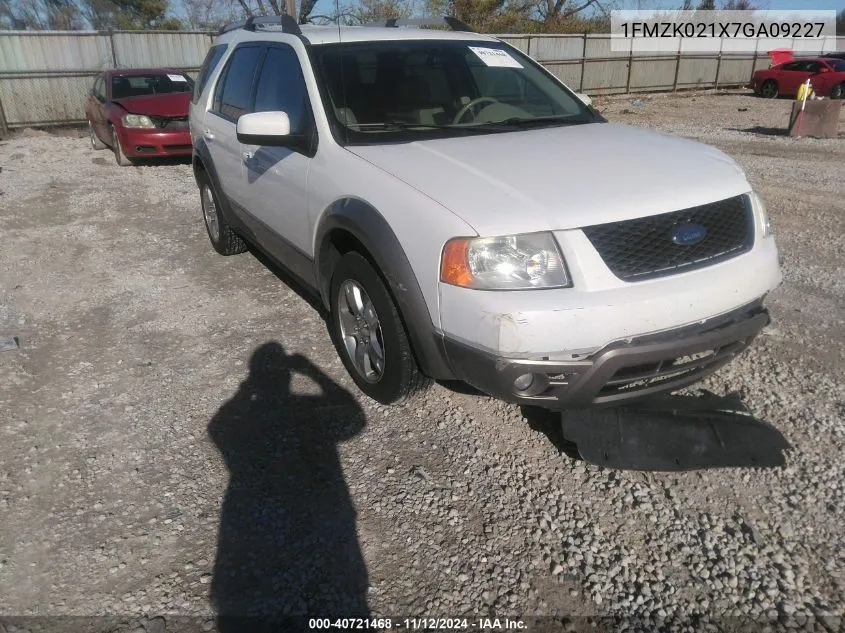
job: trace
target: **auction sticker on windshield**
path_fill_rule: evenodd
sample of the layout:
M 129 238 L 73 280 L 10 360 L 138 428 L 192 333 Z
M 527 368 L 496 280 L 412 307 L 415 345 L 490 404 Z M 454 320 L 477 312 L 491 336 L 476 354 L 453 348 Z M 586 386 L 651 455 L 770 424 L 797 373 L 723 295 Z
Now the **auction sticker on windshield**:
M 172 74 L 168 74 L 167 76 L 171 81 L 186 82 L 187 80 L 184 76 Z
M 470 46 L 469 48 L 486 65 L 490 67 L 498 67 L 523 68 L 523 66 L 507 52 L 503 50 L 483 47 L 478 47 Z

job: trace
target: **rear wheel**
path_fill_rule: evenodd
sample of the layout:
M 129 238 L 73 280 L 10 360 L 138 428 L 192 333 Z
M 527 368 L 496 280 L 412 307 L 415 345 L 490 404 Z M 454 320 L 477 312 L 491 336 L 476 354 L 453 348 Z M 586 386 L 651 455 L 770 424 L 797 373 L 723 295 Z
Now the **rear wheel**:
M 91 145 L 93 150 L 102 150 L 108 146 L 100 140 L 95 131 L 93 126 L 89 120 L 88 124 L 88 128 Z
M 116 129 L 112 126 L 112 147 L 116 161 L 119 166 L 130 166 L 134 163 L 124 154 Z
M 402 402 L 428 386 L 430 381 L 420 370 L 413 355 L 406 331 L 395 304 L 382 279 L 367 259 L 357 252 L 349 252 L 341 258 L 334 271 L 331 284 L 331 313 L 330 317 L 332 337 L 343 364 L 360 389 L 369 397 L 383 404 Z
M 202 169 L 197 176 L 197 180 L 200 190 L 201 202 L 204 221 L 208 235 L 214 249 L 220 254 L 226 256 L 238 254 L 247 250 L 247 246 L 243 239 L 231 228 L 220 210 L 219 198 L 207 173 Z
M 777 83 L 774 79 L 769 79 L 764 82 L 761 87 L 760 92 L 760 97 L 772 99 L 777 97 L 779 93 L 779 88 Z
M 845 82 L 839 84 L 832 87 L 830 94 L 830 99 L 841 99 L 845 98 Z

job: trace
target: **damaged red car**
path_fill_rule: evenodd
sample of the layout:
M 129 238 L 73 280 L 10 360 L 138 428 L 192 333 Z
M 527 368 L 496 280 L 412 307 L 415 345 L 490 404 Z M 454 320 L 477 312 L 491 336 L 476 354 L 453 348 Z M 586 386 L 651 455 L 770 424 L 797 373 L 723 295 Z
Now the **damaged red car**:
M 809 79 L 816 95 L 837 99 L 845 98 L 845 60 L 833 58 L 795 58 L 785 63 L 777 64 L 767 69 L 755 71 L 750 86 L 758 96 L 766 98 L 775 98 L 779 96 L 792 96 L 797 94 L 800 85 Z
M 91 143 L 94 149 L 112 148 L 118 165 L 130 165 L 134 159 L 173 156 L 190 156 L 192 151 L 190 132 L 188 122 L 188 110 L 194 81 L 182 71 L 166 69 L 122 69 L 106 71 L 96 78 L 86 105 L 86 112 Z

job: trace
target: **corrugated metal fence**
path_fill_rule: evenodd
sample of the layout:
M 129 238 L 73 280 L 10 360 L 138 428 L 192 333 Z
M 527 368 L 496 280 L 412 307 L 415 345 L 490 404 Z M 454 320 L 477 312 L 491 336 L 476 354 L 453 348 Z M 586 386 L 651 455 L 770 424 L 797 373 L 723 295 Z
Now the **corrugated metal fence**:
M 611 36 L 606 34 L 566 35 L 507 35 L 502 38 L 540 62 L 571 88 L 593 95 L 633 92 L 660 91 L 695 88 L 745 86 L 755 70 L 769 67 L 769 58 L 766 51 L 774 47 L 761 47 L 758 39 L 758 51 L 745 53 L 699 53 L 682 49 L 673 53 L 641 53 L 631 54 L 630 50 L 617 51 L 611 50 Z M 845 50 L 845 38 L 832 38 L 828 41 L 814 43 L 815 49 L 807 48 L 805 41 L 789 39 L 779 40 L 777 47 L 792 48 L 798 54 L 808 56 L 818 55 L 822 50 Z
M 72 32 L 0 31 L 0 134 L 7 128 L 80 122 L 84 119 L 84 104 L 94 76 L 103 69 L 166 66 L 196 73 L 213 38 L 212 34 L 204 32 L 137 31 L 131 32 Z M 626 51 L 612 51 L 610 35 L 513 35 L 500 36 L 542 63 L 570 87 L 592 95 L 697 88 L 741 86 L 748 82 L 754 70 L 767 67 L 769 62 L 765 50 L 741 54 L 704 54 L 683 51 L 669 54 L 632 54 Z M 783 40 L 782 47 L 799 47 L 804 42 Z M 845 38 L 839 37 L 836 50 L 845 50 Z M 802 54 L 818 54 L 816 50 L 802 50 Z

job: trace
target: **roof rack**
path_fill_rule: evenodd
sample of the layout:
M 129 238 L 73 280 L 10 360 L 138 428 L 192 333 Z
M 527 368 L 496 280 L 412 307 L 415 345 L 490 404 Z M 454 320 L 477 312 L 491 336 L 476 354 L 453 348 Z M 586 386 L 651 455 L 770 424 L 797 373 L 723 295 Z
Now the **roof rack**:
M 456 18 L 449 16 L 445 16 L 441 18 L 432 17 L 428 18 L 411 18 L 409 19 L 395 18 L 388 19 L 383 22 L 378 22 L 365 25 L 366 26 L 380 26 L 390 28 L 405 26 L 448 26 L 452 31 L 469 32 L 474 32 L 467 24 Z
M 243 29 L 249 31 L 255 31 L 257 26 L 281 26 L 284 33 L 296 35 L 301 35 L 301 31 L 298 23 L 294 18 L 286 14 L 281 15 L 265 16 L 251 16 L 244 22 L 228 25 L 221 28 L 218 35 L 231 31 L 239 29 Z

